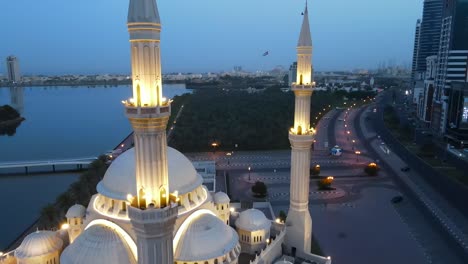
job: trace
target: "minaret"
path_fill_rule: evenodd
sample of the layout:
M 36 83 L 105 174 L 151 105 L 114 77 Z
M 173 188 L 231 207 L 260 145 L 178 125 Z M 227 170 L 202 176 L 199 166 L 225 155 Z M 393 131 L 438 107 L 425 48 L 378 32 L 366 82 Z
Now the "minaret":
M 167 154 L 166 127 L 171 111 L 170 102 L 162 96 L 161 64 L 160 55 L 160 37 L 161 25 L 156 0 L 130 0 L 128 18 L 128 28 L 130 36 L 133 86 L 133 98 L 124 102 L 126 114 L 130 121 L 134 131 L 137 197 L 129 197 L 131 205 L 128 210 L 131 223 L 137 237 L 138 257 L 138 264 L 173 263 L 173 231 L 177 213 L 177 204 L 170 201 L 169 184 Z
M 292 89 L 295 95 L 295 108 L 294 127 L 290 129 L 289 138 L 292 150 L 291 153 L 291 173 L 290 196 L 290 207 L 288 213 L 286 224 L 287 231 L 286 236 L 286 240 L 287 250 L 292 254 L 300 256 L 311 251 L 312 222 L 308 207 L 309 201 L 309 180 L 311 152 L 311 145 L 313 141 L 315 132 L 310 126 L 310 119 L 311 97 L 314 85 L 312 73 L 311 58 L 312 60 L 312 43 L 309 24 L 307 2 L 306 4 L 301 31 L 297 48 L 297 78 L 296 82 L 292 84 Z

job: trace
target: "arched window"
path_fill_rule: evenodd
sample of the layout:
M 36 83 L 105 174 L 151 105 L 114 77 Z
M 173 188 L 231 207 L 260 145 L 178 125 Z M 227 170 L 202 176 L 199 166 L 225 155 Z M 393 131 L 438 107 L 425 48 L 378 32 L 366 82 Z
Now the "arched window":
M 222 204 L 221 209 L 222 210 L 224 210 L 224 206 Z
M 215 259 L 214 262 L 214 264 L 218 264 L 218 259 Z

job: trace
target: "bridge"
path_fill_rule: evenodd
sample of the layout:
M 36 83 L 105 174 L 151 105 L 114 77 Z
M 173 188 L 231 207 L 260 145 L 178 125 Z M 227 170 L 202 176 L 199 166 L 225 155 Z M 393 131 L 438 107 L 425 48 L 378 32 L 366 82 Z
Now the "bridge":
M 78 170 L 83 169 L 83 166 L 87 166 L 97 159 L 97 157 L 85 157 L 83 158 L 64 159 L 46 160 L 26 161 L 4 162 L 0 163 L 0 169 L 9 169 L 24 168 L 27 175 L 29 171 L 29 168 L 36 167 L 44 167 L 51 166 L 53 171 L 56 172 L 56 166 L 67 165 L 76 165 Z

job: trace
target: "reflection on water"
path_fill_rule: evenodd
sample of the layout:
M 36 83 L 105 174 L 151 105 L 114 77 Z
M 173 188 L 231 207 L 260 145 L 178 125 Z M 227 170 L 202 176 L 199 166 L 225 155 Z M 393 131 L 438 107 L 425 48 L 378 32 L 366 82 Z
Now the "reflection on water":
M 24 110 L 24 87 L 10 87 L 10 106 L 11 106 L 16 110 L 18 111 L 20 115 L 22 115 Z

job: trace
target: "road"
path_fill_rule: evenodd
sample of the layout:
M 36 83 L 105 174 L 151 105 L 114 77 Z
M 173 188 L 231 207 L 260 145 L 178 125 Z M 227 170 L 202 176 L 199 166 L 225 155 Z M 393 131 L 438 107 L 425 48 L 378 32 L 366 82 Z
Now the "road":
M 363 166 L 369 162 L 382 162 L 382 158 L 369 149 L 368 138 L 362 135 L 361 127 L 366 125 L 365 117 L 359 109 L 332 110 L 318 123 L 316 141 L 312 155 L 312 164 L 321 164 L 322 176 L 335 176 L 334 191 L 318 192 L 316 186 L 317 179 L 312 179 L 310 189 L 310 210 L 313 221 L 313 231 L 326 255 L 331 255 L 334 263 L 363 263 L 363 259 L 368 263 L 464 263 L 451 248 L 443 234 L 434 229 L 434 225 L 419 208 L 419 204 L 413 200 L 401 186 L 395 182 L 391 171 L 384 168 L 377 177 L 369 177 L 363 174 Z M 274 152 L 233 153 L 238 157 L 232 156 L 227 158 L 224 153 L 211 154 L 216 158 L 222 170 L 227 172 L 230 189 L 230 195 L 233 200 L 253 200 L 250 189 L 254 181 L 259 180 L 267 184 L 269 192 L 268 198 L 277 214 L 280 210 L 287 211 L 289 206 L 289 151 L 278 151 Z M 338 144 L 345 151 L 340 158 L 330 157 L 325 142 L 328 142 L 328 147 Z M 394 204 L 389 201 L 398 194 L 406 198 L 399 204 Z M 262 166 L 247 171 L 248 165 L 257 163 Z M 360 151 L 361 155 L 357 156 L 354 151 Z M 225 162 L 230 158 L 229 167 Z M 198 153 L 193 156 L 203 157 Z M 378 140 L 376 135 L 373 139 Z

